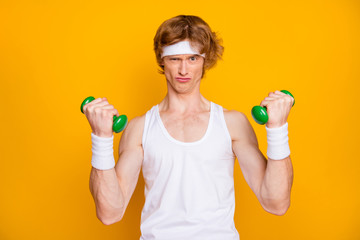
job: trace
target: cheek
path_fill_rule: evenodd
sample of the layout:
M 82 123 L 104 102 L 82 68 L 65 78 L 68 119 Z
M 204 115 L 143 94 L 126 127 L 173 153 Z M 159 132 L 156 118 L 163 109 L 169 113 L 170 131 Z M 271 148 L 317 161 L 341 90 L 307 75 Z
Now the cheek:
M 201 66 L 196 66 L 193 70 L 193 72 L 197 75 L 201 75 L 203 71 L 203 67 Z
M 175 75 L 177 73 L 173 71 L 175 71 L 172 67 L 168 66 L 164 68 L 164 72 L 166 77 L 169 78 Z

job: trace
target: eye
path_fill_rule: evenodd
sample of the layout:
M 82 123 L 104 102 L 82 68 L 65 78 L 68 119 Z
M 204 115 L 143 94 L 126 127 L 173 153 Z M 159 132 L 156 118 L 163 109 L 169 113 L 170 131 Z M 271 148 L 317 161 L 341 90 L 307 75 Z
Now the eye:
M 195 56 L 193 56 L 191 57 L 190 58 L 191 61 L 196 61 L 197 59 L 197 57 Z
M 175 61 L 179 60 L 179 58 L 170 58 L 171 61 Z

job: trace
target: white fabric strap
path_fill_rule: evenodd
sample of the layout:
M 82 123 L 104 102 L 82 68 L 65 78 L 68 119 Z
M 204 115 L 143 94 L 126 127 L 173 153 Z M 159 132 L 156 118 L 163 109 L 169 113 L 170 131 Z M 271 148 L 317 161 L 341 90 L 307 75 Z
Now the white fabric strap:
M 166 46 L 163 48 L 163 52 L 161 56 L 161 58 L 165 57 L 166 56 L 176 55 L 185 54 L 194 54 L 199 55 L 205 58 L 205 53 L 201 54 L 197 51 L 192 48 L 189 42 L 190 41 L 182 41 L 172 45 Z
M 285 158 L 289 156 L 290 154 L 290 150 L 288 140 L 289 140 L 288 135 L 288 123 L 287 123 L 282 126 L 277 128 L 268 128 L 265 126 L 266 127 L 267 135 L 267 140 L 268 146 L 267 151 L 267 155 L 270 159 L 275 160 L 280 160 Z
M 92 147 L 92 158 L 91 163 L 94 168 L 101 170 L 107 170 L 115 167 L 115 161 L 113 153 L 113 142 L 114 136 L 108 138 L 96 136 L 95 134 L 91 133 Z

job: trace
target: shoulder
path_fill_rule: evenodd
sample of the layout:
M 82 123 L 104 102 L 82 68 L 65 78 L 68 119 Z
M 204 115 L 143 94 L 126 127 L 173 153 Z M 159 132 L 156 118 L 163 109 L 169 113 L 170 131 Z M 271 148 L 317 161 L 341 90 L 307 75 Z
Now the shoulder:
M 129 121 L 128 126 L 129 127 L 133 129 L 139 128 L 143 128 L 144 126 L 145 121 L 146 113 L 144 114 L 143 115 L 134 117 L 133 119 Z
M 146 114 L 143 114 L 143 115 L 135 117 L 129 121 L 121 137 L 120 145 L 122 141 L 125 145 L 127 143 L 140 145 L 142 140 L 142 135 L 144 127 L 145 122 L 145 118 Z
M 248 121 L 246 115 L 244 113 L 234 110 L 230 110 L 223 108 L 224 116 L 227 123 L 232 123 L 242 121 L 240 122 Z
M 130 120 L 128 124 L 127 129 L 132 132 L 137 132 L 142 134 L 144 128 L 146 113 L 140 116 L 137 116 Z
M 224 115 L 225 121 L 232 139 L 233 141 L 235 140 L 252 139 L 256 138 L 255 133 L 246 115 L 242 112 L 241 112 L 234 110 L 228 110 L 224 108 Z
M 142 139 L 142 135 L 144 130 L 146 118 L 147 115 L 150 115 L 149 116 L 154 113 L 155 107 L 157 105 L 155 105 L 143 114 L 135 117 L 129 121 L 124 133 L 129 132 L 127 133 L 135 134 L 141 137 Z
M 228 110 L 224 108 L 224 117 L 227 125 L 229 129 L 229 131 L 232 130 L 238 130 L 239 128 L 243 128 L 247 126 L 250 124 L 248 120 L 246 115 L 244 113 L 234 110 Z

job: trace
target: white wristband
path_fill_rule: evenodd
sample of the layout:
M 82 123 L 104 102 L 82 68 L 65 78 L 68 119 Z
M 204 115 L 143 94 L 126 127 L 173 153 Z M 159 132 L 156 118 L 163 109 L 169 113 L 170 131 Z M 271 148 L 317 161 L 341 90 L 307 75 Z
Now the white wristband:
M 107 138 L 96 136 L 95 134 L 91 133 L 92 147 L 92 158 L 91 163 L 94 168 L 101 170 L 107 170 L 115 167 L 115 161 L 113 153 L 113 142 L 114 136 Z
M 265 126 L 267 133 L 267 142 L 268 144 L 267 155 L 270 159 L 275 160 L 280 160 L 285 158 L 289 156 L 290 154 L 290 150 L 288 140 L 289 140 L 288 135 L 288 123 L 287 123 L 282 126 L 277 128 L 268 128 Z

